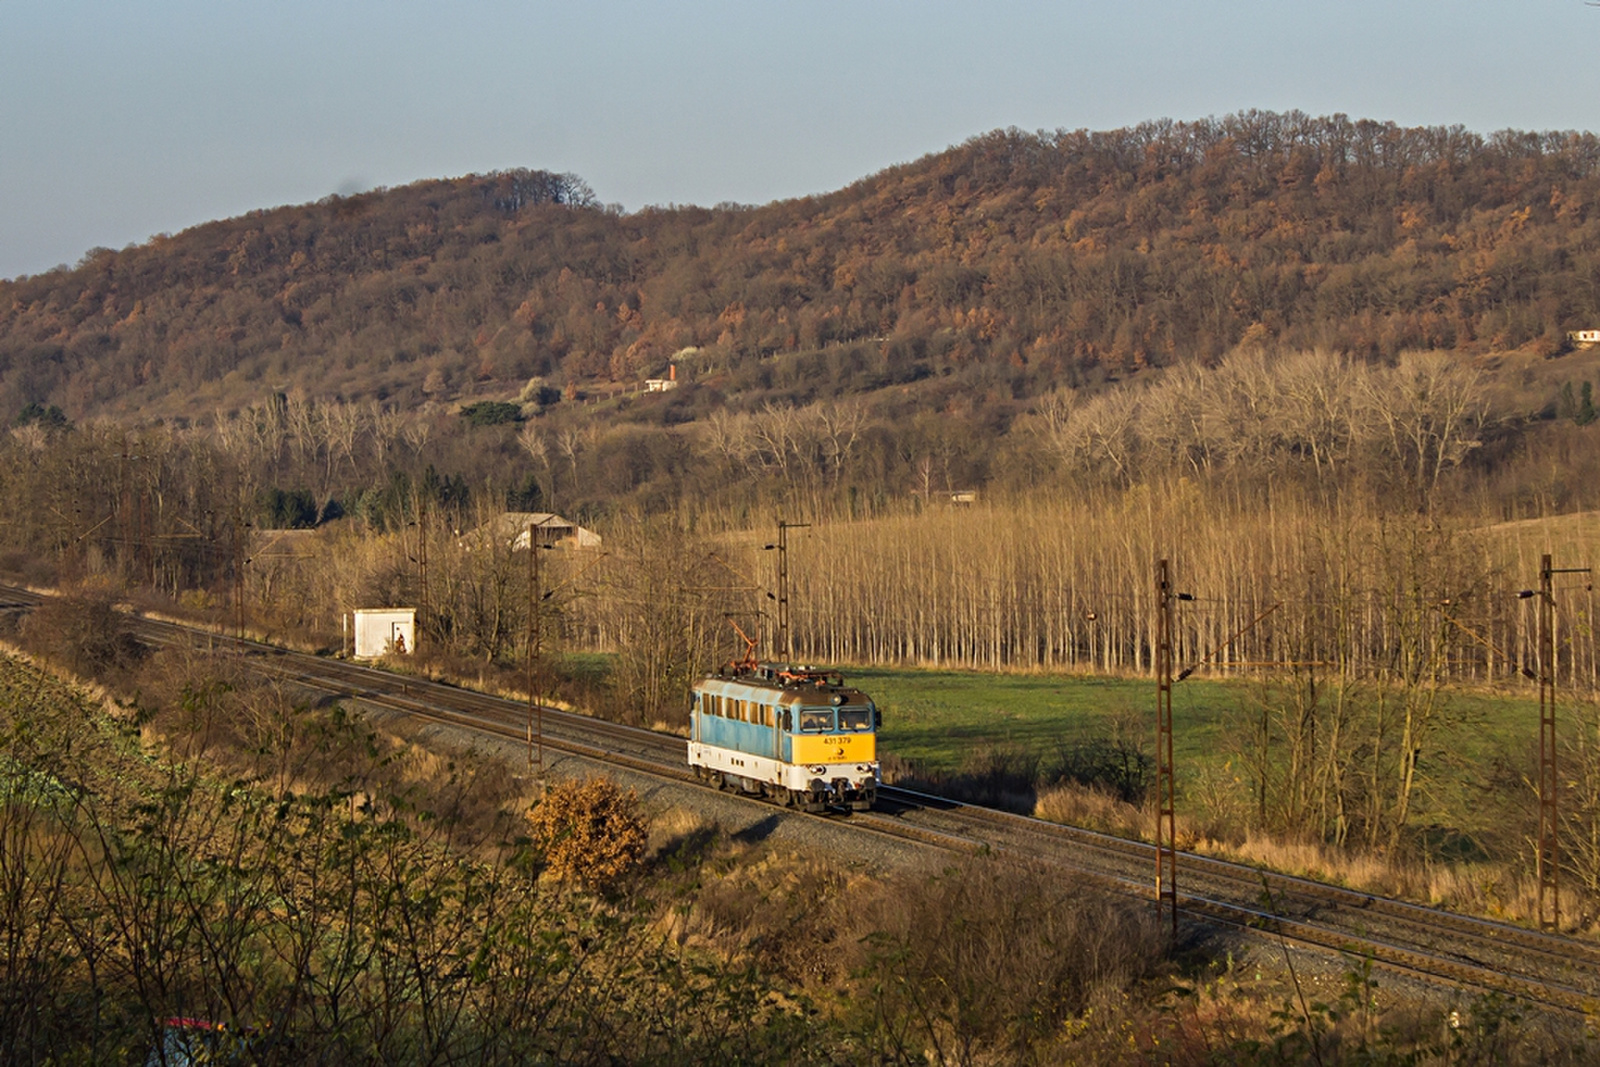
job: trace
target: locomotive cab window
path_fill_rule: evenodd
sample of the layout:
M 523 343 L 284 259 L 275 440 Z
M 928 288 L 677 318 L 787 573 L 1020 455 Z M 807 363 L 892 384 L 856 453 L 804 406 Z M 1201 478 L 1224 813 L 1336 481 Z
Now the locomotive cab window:
M 816 709 L 802 709 L 800 713 L 800 729 L 804 732 L 832 732 L 834 725 L 834 719 L 833 708 L 818 708 Z
M 857 731 L 872 729 L 872 707 L 852 707 L 846 706 L 839 709 L 839 728 L 843 731 Z

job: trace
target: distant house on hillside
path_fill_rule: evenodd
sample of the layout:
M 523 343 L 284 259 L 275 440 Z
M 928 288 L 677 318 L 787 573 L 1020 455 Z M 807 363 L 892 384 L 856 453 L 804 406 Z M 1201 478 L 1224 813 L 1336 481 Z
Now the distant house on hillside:
M 676 388 L 678 384 L 676 377 L 676 365 L 672 363 L 669 367 L 668 377 L 664 378 L 645 379 L 645 388 L 647 392 L 665 392 Z
M 1600 329 L 1581 330 L 1569 331 L 1567 335 L 1569 341 L 1582 347 L 1588 347 L 1600 343 Z
M 602 539 L 598 534 L 552 513 L 506 512 L 466 534 L 462 543 L 469 548 L 485 542 L 497 543 L 515 552 L 528 549 L 531 528 L 540 545 L 547 548 L 567 548 L 584 549 L 600 547 Z

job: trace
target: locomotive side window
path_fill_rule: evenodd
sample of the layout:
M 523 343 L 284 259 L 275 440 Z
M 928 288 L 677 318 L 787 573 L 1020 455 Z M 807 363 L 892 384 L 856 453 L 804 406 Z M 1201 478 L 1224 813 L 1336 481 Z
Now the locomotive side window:
M 852 707 L 846 706 L 839 709 L 839 730 L 857 731 L 870 729 L 872 725 L 872 709 L 868 707 Z
M 834 721 L 833 709 L 829 708 L 819 708 L 815 709 L 802 709 L 800 715 L 800 729 L 804 732 L 829 732 L 833 729 Z

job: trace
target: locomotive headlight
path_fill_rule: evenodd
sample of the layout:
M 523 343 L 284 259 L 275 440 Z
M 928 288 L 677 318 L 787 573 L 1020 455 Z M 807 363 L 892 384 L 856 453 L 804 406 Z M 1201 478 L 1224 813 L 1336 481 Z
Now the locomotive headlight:
M 811 773 L 819 775 L 826 773 L 826 767 L 822 765 L 817 765 L 809 768 Z

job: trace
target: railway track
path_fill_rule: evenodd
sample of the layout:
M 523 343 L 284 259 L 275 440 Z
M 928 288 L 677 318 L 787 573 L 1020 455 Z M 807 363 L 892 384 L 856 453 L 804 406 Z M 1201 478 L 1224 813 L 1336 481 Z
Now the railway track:
M 1186 915 L 1363 958 L 1390 970 L 1473 989 L 1499 992 L 1567 1012 L 1593 1015 L 1600 1011 L 1600 946 L 1586 941 L 1472 917 L 1185 852 L 1178 858 L 1179 909 Z M 880 789 L 880 810 L 847 816 L 851 827 L 955 852 L 995 851 L 1056 865 L 1131 893 L 1150 894 L 1155 860 L 1152 845 L 975 806 L 893 787 Z M 254 669 L 308 687 L 426 719 L 517 741 L 528 740 L 528 705 L 444 684 L 199 631 L 165 621 L 135 617 L 141 638 L 160 645 L 205 641 L 240 651 Z M 668 780 L 694 784 L 682 738 L 547 708 L 542 711 L 544 746 Z M 44 599 L 37 593 L 0 586 L 0 608 L 25 608 Z

